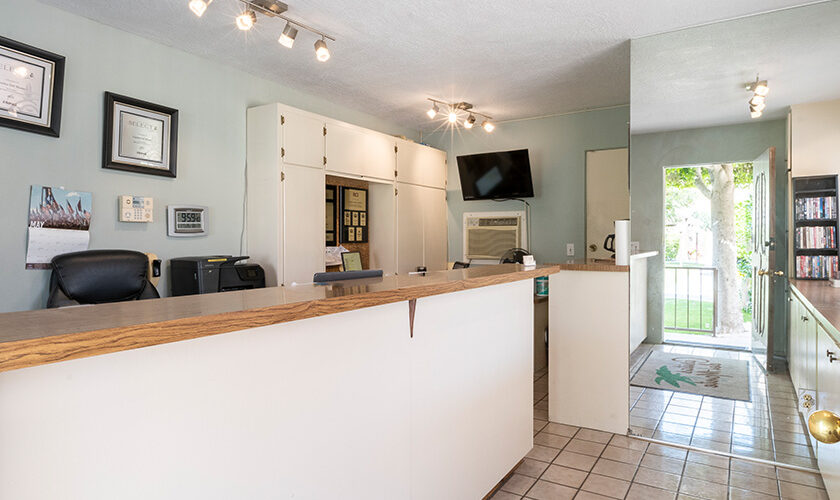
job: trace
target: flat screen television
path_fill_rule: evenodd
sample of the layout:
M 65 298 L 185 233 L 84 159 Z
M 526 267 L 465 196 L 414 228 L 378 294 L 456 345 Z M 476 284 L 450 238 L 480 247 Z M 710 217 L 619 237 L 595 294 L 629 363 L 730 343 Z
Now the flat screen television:
M 457 160 L 462 191 L 464 200 L 527 198 L 534 196 L 528 149 L 510 151 L 458 156 Z

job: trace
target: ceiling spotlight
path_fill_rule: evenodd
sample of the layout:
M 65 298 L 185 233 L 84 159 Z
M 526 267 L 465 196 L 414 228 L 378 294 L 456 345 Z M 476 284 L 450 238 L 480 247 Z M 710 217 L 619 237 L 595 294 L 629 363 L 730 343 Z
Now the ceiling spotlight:
M 453 123 L 453 124 L 457 122 L 457 115 L 453 108 L 452 110 L 451 107 L 448 114 L 448 119 L 449 123 Z
M 330 53 L 326 43 L 323 39 L 316 41 L 315 46 L 314 44 L 316 55 L 318 61 L 323 62 L 327 61 L 330 57 Z
M 764 102 L 762 102 L 758 104 L 751 104 L 750 106 L 750 110 L 753 111 L 761 112 L 765 109 L 766 105 Z
M 767 81 L 763 80 L 764 81 L 758 81 L 754 84 L 754 88 L 752 89 L 755 93 L 755 94 L 759 96 L 765 97 L 769 94 L 769 89 Z
M 280 44 L 288 48 L 292 48 L 298 31 L 291 23 L 287 22 L 278 40 Z
M 471 113 L 468 118 L 464 120 L 464 127 L 468 129 L 472 128 L 476 120 L 475 116 Z
M 762 116 L 762 112 L 760 111 L 755 111 L 751 110 L 750 115 L 750 117 L 754 119 Z
M 437 115 L 439 111 L 439 108 L 437 104 L 438 103 L 432 102 L 432 107 L 426 112 L 427 116 L 431 119 L 434 119 Z
M 765 96 L 761 96 L 756 94 L 749 101 L 752 106 L 755 106 L 761 104 L 765 104 Z
M 209 5 L 214 0 L 190 0 L 189 7 L 192 11 L 197 17 L 201 17 Z
M 495 129 L 495 125 L 491 122 L 489 120 L 485 120 L 482 124 L 482 126 L 486 132 L 490 133 L 491 132 Z
M 236 17 L 236 24 L 238 28 L 243 31 L 247 31 L 252 29 L 257 20 L 256 13 L 252 10 L 248 9 L 244 12 Z

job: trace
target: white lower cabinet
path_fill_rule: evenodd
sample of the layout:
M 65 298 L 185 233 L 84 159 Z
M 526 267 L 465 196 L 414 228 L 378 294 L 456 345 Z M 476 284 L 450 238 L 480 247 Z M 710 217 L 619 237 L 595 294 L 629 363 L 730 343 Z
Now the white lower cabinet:
M 816 365 L 818 392 L 816 410 L 828 410 L 840 415 L 840 349 L 825 331 L 820 330 L 817 340 L 817 354 Z M 819 467 L 827 490 L 832 499 L 840 498 L 840 443 L 834 444 L 827 444 L 815 441 Z

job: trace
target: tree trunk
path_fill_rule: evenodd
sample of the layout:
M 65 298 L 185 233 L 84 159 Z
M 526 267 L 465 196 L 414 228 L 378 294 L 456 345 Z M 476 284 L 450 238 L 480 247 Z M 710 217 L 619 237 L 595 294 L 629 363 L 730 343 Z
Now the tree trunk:
M 728 334 L 740 332 L 743 328 L 743 320 L 741 308 L 740 286 L 741 282 L 737 267 L 737 249 L 735 219 L 735 205 L 734 198 L 735 192 L 733 164 L 708 166 L 712 179 L 712 188 L 710 193 L 711 221 L 713 241 L 713 265 L 718 269 L 717 295 L 718 317 L 717 334 Z

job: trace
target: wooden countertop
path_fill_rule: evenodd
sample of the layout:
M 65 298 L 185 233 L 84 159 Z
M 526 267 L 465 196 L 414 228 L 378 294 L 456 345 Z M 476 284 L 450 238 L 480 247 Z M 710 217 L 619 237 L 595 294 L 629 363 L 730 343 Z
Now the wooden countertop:
M 516 263 L 427 273 L 427 275 L 405 275 L 337 282 L 321 285 L 310 284 L 148 300 L 0 314 L 0 372 L 5 371 L 213 335 L 447 293 L 545 276 L 559 271 L 558 266 L 544 265 L 529 270 Z
M 831 325 L 834 329 L 840 332 L 840 288 L 830 287 L 827 281 L 811 280 L 797 280 L 793 279 L 789 281 L 794 288 L 792 292 L 799 295 L 813 306 L 817 313 L 823 317 L 817 317 L 818 321 Z M 840 341 L 835 332 L 826 331 L 840 347 Z
M 555 266 L 560 270 L 590 271 L 609 272 L 629 272 L 630 265 L 616 265 L 614 260 L 610 259 L 571 259 L 561 263 L 548 264 L 548 265 Z

